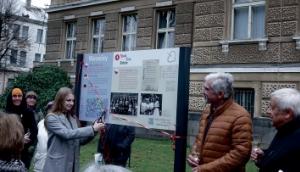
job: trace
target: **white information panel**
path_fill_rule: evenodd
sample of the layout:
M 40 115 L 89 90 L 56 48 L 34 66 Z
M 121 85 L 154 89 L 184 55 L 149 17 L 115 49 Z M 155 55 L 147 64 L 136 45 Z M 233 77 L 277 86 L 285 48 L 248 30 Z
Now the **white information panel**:
M 177 96 L 179 64 L 179 48 L 172 48 L 168 49 L 131 51 L 127 52 L 119 52 L 100 54 L 85 54 L 82 68 L 80 102 L 80 120 L 84 120 L 89 121 L 94 120 L 99 116 L 105 114 L 105 121 L 109 123 L 144 127 L 149 128 L 171 130 L 175 130 L 176 122 Z

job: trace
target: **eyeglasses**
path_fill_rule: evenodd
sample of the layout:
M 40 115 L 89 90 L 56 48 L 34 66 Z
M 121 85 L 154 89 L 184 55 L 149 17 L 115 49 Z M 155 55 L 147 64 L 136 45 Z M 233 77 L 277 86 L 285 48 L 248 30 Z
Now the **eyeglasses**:
M 33 95 L 29 95 L 25 98 L 36 99 L 37 99 L 37 97 Z

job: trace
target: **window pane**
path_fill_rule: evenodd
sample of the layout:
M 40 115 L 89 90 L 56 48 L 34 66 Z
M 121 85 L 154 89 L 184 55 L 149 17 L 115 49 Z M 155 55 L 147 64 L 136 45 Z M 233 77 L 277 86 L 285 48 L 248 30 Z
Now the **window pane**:
M 103 52 L 103 46 L 104 38 L 102 36 L 100 43 L 100 52 Z
M 26 63 L 26 57 L 27 53 L 25 51 L 21 51 L 20 53 L 20 57 L 19 66 L 24 67 Z
M 166 28 L 167 26 L 167 11 L 160 11 L 159 14 L 159 20 L 158 18 L 159 24 L 159 28 Z
M 16 64 L 17 62 L 17 50 L 11 50 L 10 63 L 12 64 Z
M 264 1 L 266 0 L 235 0 L 235 3 L 238 4 L 246 3 L 253 2 L 257 2 Z
M 170 10 L 169 13 L 169 27 L 175 27 L 175 10 Z
M 91 52 L 96 53 L 100 52 L 98 50 L 99 43 L 99 39 L 97 38 L 93 38 L 93 46 L 92 50 L 94 50 Z
M 252 38 L 264 38 L 265 36 L 265 6 L 257 6 L 252 8 L 252 12 L 253 16 L 252 17 L 252 32 L 251 34 Z
M 72 33 L 72 25 L 71 24 L 67 24 L 67 37 L 71 37 Z
M 36 42 L 38 43 L 42 43 L 43 34 L 43 30 L 41 29 L 37 29 L 37 35 Z
M 130 32 L 134 32 L 134 34 L 137 30 L 137 22 L 136 15 L 135 15 L 131 17 L 130 22 L 131 28 Z
M 244 39 L 248 38 L 247 33 L 248 35 L 248 7 L 244 8 L 238 8 L 234 9 L 234 39 Z
M 99 35 L 100 25 L 100 20 L 94 20 L 93 34 L 94 35 Z
M 28 26 L 23 26 L 22 31 L 22 36 L 25 40 L 26 39 L 28 38 L 28 34 L 29 28 Z
M 165 48 L 166 44 L 165 37 L 166 33 L 158 33 L 158 47 L 156 47 L 160 49 L 161 48 Z
M 170 48 L 174 47 L 175 33 L 173 32 L 169 32 L 168 35 L 168 41 L 167 39 L 168 43 L 168 48 Z
M 76 31 L 76 27 L 75 23 L 72 23 L 72 37 L 75 37 Z
M 235 3 L 238 4 L 249 2 L 253 1 L 251 0 L 235 0 Z
M 130 16 L 125 16 L 124 19 L 124 26 L 123 30 L 124 32 L 128 32 L 130 29 Z
M 130 50 L 129 48 L 130 51 L 135 50 L 136 44 L 136 39 L 135 35 L 130 35 L 130 39 L 131 43 L 130 46 Z
M 66 58 L 70 59 L 71 57 L 70 58 L 71 54 L 71 47 L 72 49 L 71 45 L 71 41 L 67 41 L 66 52 Z
M 75 53 L 76 41 L 72 41 L 72 54 L 71 58 L 75 59 L 73 58 L 75 58 Z
M 105 29 L 104 31 L 105 27 L 105 21 L 106 20 L 102 19 L 100 21 L 100 31 L 103 35 L 104 33 Z
M 35 55 L 35 61 L 40 62 L 41 60 L 41 54 L 37 53 Z
M 124 51 L 128 51 L 129 49 L 129 37 L 127 36 L 123 36 L 123 42 L 122 46 L 123 44 L 122 50 Z
M 13 24 L 13 35 L 15 38 L 19 38 L 20 32 L 20 25 L 16 24 Z
M 67 36 L 68 38 L 76 36 L 75 35 L 75 24 L 73 23 L 68 23 L 67 26 Z
M 124 16 L 123 21 L 123 32 L 135 32 L 136 30 L 136 15 L 127 15 L 129 16 Z

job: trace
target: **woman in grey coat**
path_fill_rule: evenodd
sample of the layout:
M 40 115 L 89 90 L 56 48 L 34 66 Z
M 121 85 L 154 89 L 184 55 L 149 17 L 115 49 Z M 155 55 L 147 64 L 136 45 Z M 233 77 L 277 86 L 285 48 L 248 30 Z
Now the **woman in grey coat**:
M 49 137 L 47 146 L 48 150 L 45 165 L 43 171 L 46 172 L 79 172 L 79 162 L 80 144 L 85 143 L 93 137 L 95 132 L 103 128 L 104 128 L 104 124 L 95 122 L 92 126 L 78 128 L 76 117 L 73 112 L 74 112 L 74 96 L 71 89 L 64 87 L 60 88 L 56 95 L 51 112 L 46 116 L 46 120 L 45 122 Z

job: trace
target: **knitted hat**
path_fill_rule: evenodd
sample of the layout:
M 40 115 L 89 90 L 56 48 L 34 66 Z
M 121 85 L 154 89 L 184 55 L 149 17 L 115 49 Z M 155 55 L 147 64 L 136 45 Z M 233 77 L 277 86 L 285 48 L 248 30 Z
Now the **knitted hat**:
M 22 90 L 19 88 L 14 88 L 12 91 L 12 96 L 17 95 L 23 95 Z
M 27 98 L 29 96 L 35 96 L 37 99 L 37 94 L 33 91 L 28 91 L 25 96 Z

